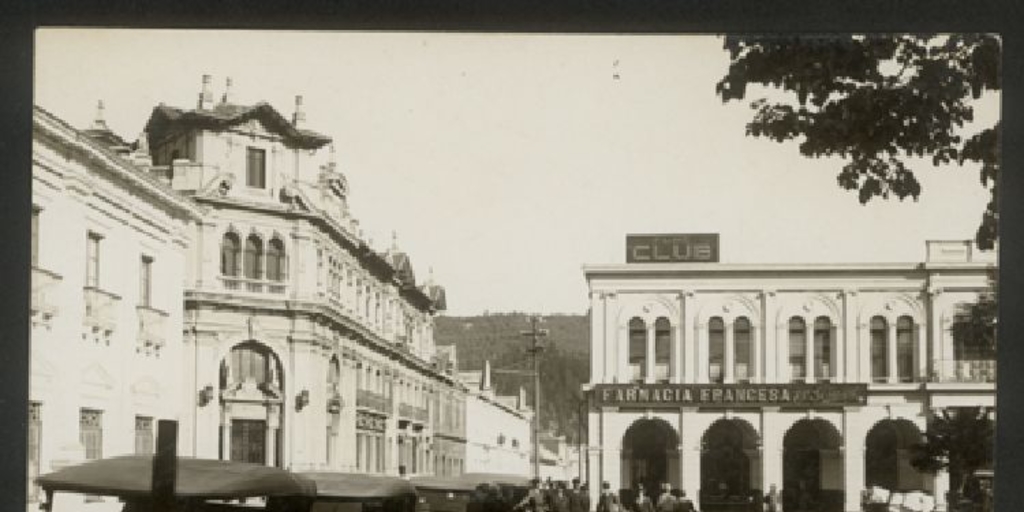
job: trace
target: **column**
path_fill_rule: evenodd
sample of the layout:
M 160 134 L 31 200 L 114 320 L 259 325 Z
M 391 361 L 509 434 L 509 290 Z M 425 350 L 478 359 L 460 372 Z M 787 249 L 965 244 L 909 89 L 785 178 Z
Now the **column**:
M 266 431 L 267 438 L 266 443 L 266 462 L 268 466 L 275 467 L 277 464 L 277 459 L 276 455 L 277 451 L 276 434 L 278 429 L 270 425 L 269 421 Z
M 708 350 L 708 335 L 706 322 L 700 322 L 695 325 L 695 336 L 697 340 L 697 352 L 695 361 L 696 369 L 697 382 L 701 383 L 705 383 L 709 382 L 709 376 L 708 365 L 709 361 Z
M 601 419 L 601 440 L 602 452 L 601 456 L 602 476 L 602 481 L 609 482 L 611 490 L 616 493 L 622 486 L 621 477 L 621 451 L 620 444 L 621 440 L 613 438 L 607 427 L 607 415 L 615 411 L 610 408 L 603 408 L 600 413 Z
M 605 316 L 604 313 L 605 295 L 593 291 L 589 293 L 590 305 L 590 320 L 591 324 L 590 328 L 591 336 L 590 342 L 591 352 L 590 378 L 591 382 L 603 382 L 604 358 L 604 351 L 600 348 L 605 346 L 607 342 L 603 326 Z
M 854 310 L 854 302 L 856 298 L 856 291 L 850 290 L 845 290 L 841 293 L 842 301 L 842 317 L 840 321 L 841 328 L 837 333 L 837 340 L 840 344 L 839 354 L 842 358 L 838 364 L 837 373 L 837 382 L 860 382 L 858 371 L 858 360 L 857 356 L 859 343 L 856 335 L 857 331 L 856 326 L 857 320 Z
M 887 318 L 887 378 L 888 383 L 898 383 L 897 349 L 896 338 L 897 332 L 896 327 L 896 323 L 892 318 Z
M 221 460 L 231 460 L 231 429 L 230 420 L 226 417 L 222 419 L 220 429 L 221 427 L 221 435 L 223 440 L 221 444 L 220 457 Z
M 782 418 L 777 407 L 767 407 L 762 410 L 760 431 L 762 444 L 761 449 L 761 461 L 762 465 L 760 486 L 764 493 L 769 492 L 773 484 L 776 488 L 777 509 L 781 509 L 781 496 L 783 481 L 783 438 L 785 433 L 782 427 Z
M 866 431 L 862 421 L 857 421 L 856 415 L 860 412 L 860 407 L 845 407 L 843 413 L 843 426 L 844 484 L 845 489 L 844 508 L 845 512 L 856 512 L 861 510 L 860 494 L 865 488 L 865 443 Z
M 748 375 L 750 382 L 757 383 L 764 382 L 763 377 L 762 346 L 760 337 L 762 330 L 758 325 L 752 323 L 750 335 L 752 354 L 751 369 Z
M 735 357 L 733 322 L 725 323 L 724 355 L 723 382 L 729 384 L 734 383 L 735 377 L 734 373 Z
M 684 382 L 683 370 L 684 366 L 684 355 L 687 343 L 685 326 L 687 322 L 685 321 L 686 305 L 686 292 L 680 292 L 676 297 L 678 305 L 678 315 L 675 319 L 674 324 L 674 328 L 672 336 L 670 382 L 673 383 L 679 383 Z
M 644 376 L 644 383 L 655 383 L 655 321 L 652 321 L 646 325 L 645 361 Z
M 603 347 L 598 348 L 603 351 L 603 357 L 604 369 L 602 382 L 608 383 L 613 382 L 618 382 L 618 350 L 617 346 L 624 330 L 626 326 L 617 326 L 615 322 L 616 313 L 615 315 L 616 295 L 613 293 L 605 293 L 603 301 L 603 337 L 602 335 Z
M 913 330 L 912 334 L 915 346 L 913 354 L 913 363 L 915 382 L 923 382 L 927 381 L 928 374 L 927 369 L 927 350 L 926 339 L 922 332 L 923 325 L 915 321 L 913 324 Z
M 816 374 L 814 366 L 815 358 L 813 320 L 812 318 L 804 317 L 805 331 L 805 382 L 810 383 L 815 382 Z
M 679 485 L 680 489 L 686 491 L 687 495 L 696 505 L 699 497 L 701 464 L 701 439 L 702 433 L 692 425 L 698 424 L 697 419 L 698 411 L 694 408 L 681 408 L 679 421 L 681 445 L 680 450 L 681 481 Z
M 588 455 L 587 479 L 591 501 L 591 506 L 596 508 L 601 490 L 602 483 L 605 479 L 602 474 L 602 447 L 603 438 L 602 434 L 603 420 L 600 411 L 590 410 L 588 413 L 587 457 Z
M 763 364 L 762 382 L 771 383 L 778 382 L 779 378 L 778 365 L 779 350 L 777 346 L 777 330 L 778 330 L 775 318 L 775 301 L 776 293 L 771 290 L 766 290 L 761 293 L 761 320 L 763 328 L 764 338 Z
M 696 336 L 687 335 L 692 331 L 687 329 L 693 319 L 689 317 L 689 312 L 692 296 L 692 292 L 684 292 L 679 295 L 679 300 L 681 308 L 681 316 L 679 324 L 680 337 L 679 342 L 682 349 L 682 359 L 681 364 L 683 369 L 681 374 L 682 378 L 681 382 L 690 383 L 695 383 L 697 372 L 695 362 L 697 359 L 697 340 Z

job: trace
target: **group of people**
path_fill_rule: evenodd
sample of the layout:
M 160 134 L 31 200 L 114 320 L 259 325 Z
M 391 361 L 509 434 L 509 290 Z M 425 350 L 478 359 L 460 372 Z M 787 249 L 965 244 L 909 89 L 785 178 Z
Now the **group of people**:
M 610 489 L 609 483 L 605 482 L 602 487 L 602 491 L 597 508 L 597 512 L 697 512 L 692 502 L 687 496 L 685 491 L 678 489 L 673 489 L 668 482 L 661 484 L 661 491 L 655 503 L 645 490 L 642 484 L 638 485 L 633 502 L 623 505 L 618 495 Z
M 529 512 L 590 512 L 591 506 L 587 483 L 580 483 L 579 478 L 574 478 L 571 483 L 572 487 L 568 487 L 565 482 L 552 482 L 550 478 L 544 481 L 535 478 L 531 482 L 531 487 L 526 496 L 512 509 L 516 511 Z

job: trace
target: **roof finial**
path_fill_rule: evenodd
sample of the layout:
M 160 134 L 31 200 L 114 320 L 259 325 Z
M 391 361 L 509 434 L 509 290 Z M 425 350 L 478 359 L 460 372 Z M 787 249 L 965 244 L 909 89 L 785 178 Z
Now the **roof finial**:
M 97 103 L 96 113 L 95 118 L 93 124 L 93 129 L 103 130 L 107 130 L 109 129 L 105 121 L 105 107 L 104 103 L 101 98 Z
M 226 77 L 225 86 L 225 91 L 220 102 L 224 104 L 229 104 L 233 102 L 232 89 L 232 77 Z
M 491 388 L 491 368 L 489 360 L 485 360 L 485 363 L 482 376 L 480 388 L 481 391 L 489 391 Z
M 202 75 L 202 82 L 201 91 L 198 104 L 198 108 L 201 110 L 208 110 L 212 108 L 213 104 L 213 94 L 211 88 L 212 75 L 207 74 Z
M 397 251 L 398 249 L 397 236 L 397 232 L 394 230 L 392 230 L 392 250 Z
M 293 115 L 293 127 L 299 128 L 305 124 L 305 113 L 303 107 L 303 99 L 302 95 L 295 95 L 295 111 Z

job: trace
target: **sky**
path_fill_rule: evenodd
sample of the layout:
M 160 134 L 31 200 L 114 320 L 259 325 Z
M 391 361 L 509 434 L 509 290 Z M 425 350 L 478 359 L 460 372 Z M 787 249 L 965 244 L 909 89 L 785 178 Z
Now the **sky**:
M 268 102 L 289 118 L 297 95 L 303 95 L 308 127 L 334 138 L 339 168 L 350 181 L 350 208 L 378 249 L 390 247 L 393 234 L 422 282 L 429 274 L 446 288 L 450 316 L 515 311 L 546 314 L 586 312 L 588 301 L 582 265 L 624 262 L 627 233 L 719 233 L 722 263 L 920 262 L 924 259 L 925 240 L 972 239 L 988 196 L 973 166 L 934 167 L 924 160 L 913 164 L 924 189 L 919 201 L 873 201 L 865 206 L 835 184 L 841 160 L 801 158 L 795 145 L 744 136 L 751 111 L 746 101 L 723 104 L 713 91 L 729 64 L 720 38 L 708 35 L 620 35 L 215 31 L 92 29 L 40 29 L 36 35 L 35 103 L 78 128 L 87 128 L 95 118 L 97 100 L 104 100 L 106 124 L 127 140 L 135 140 L 156 104 L 194 109 L 204 74 L 212 75 L 216 99 L 230 76 L 236 103 Z M 998 114 L 998 97 L 987 97 L 976 105 L 978 124 L 991 123 Z

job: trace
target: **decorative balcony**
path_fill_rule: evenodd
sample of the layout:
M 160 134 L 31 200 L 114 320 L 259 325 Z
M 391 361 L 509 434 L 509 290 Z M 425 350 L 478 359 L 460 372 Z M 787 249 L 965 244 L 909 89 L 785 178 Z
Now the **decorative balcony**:
M 139 305 L 137 309 L 139 324 L 138 338 L 139 344 L 139 349 L 148 352 L 152 350 L 158 350 L 164 346 L 166 342 L 166 328 L 168 313 L 163 311 L 146 306 Z
M 972 360 L 937 360 L 933 369 L 932 381 L 942 383 L 996 383 L 996 361 L 992 359 L 976 359 Z
M 241 277 L 227 276 L 219 276 L 224 290 L 237 291 L 242 291 L 252 293 L 266 293 L 280 295 L 285 293 L 287 289 L 287 284 L 283 281 L 272 281 L 260 279 L 253 279 Z
M 95 287 L 84 287 L 84 294 L 86 307 L 84 323 L 94 331 L 101 331 L 110 332 L 115 330 L 117 322 L 117 306 L 121 300 L 120 296 L 100 289 Z
M 382 394 L 367 390 L 359 389 L 361 390 L 357 390 L 357 395 L 356 406 L 362 408 L 372 410 L 384 414 L 390 414 L 390 402 L 386 400 Z
M 62 280 L 61 276 L 50 271 L 35 267 L 32 267 L 32 281 L 31 312 L 33 319 L 40 318 L 44 323 L 57 313 L 58 309 L 53 297 L 54 289 Z

